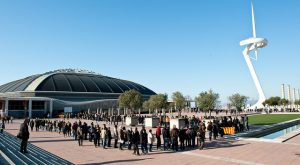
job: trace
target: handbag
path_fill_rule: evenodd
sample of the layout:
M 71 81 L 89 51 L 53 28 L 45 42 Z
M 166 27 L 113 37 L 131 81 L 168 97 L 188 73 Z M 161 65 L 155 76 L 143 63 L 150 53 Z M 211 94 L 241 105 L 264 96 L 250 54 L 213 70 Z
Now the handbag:
M 17 138 L 22 139 L 21 133 L 20 131 L 17 135 Z

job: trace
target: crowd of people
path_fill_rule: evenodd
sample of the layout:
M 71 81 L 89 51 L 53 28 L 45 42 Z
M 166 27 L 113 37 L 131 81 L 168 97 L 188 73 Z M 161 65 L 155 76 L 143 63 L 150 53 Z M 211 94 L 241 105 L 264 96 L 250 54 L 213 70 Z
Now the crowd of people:
M 83 146 L 83 143 L 90 142 L 94 144 L 95 148 L 100 147 L 104 149 L 111 148 L 115 148 L 133 150 L 133 154 L 140 155 L 140 148 L 143 155 L 153 151 L 153 149 L 166 151 L 170 150 L 175 151 L 198 148 L 203 149 L 204 147 L 206 135 L 208 135 L 208 140 L 212 141 L 224 136 L 224 127 L 234 127 L 236 132 L 240 132 L 245 130 L 249 130 L 248 121 L 248 117 L 245 115 L 237 116 L 226 116 L 220 117 L 214 116 L 210 117 L 183 116 L 155 116 L 159 118 L 159 126 L 153 130 L 151 129 L 146 130 L 145 126 L 145 121 L 146 115 L 134 115 L 138 120 L 139 127 L 125 127 L 124 125 L 127 115 L 115 115 L 109 116 L 106 114 L 94 114 L 80 113 L 73 116 L 70 115 L 63 119 L 38 119 L 25 120 L 21 127 L 18 135 L 21 140 L 22 138 L 21 152 L 26 153 L 26 148 L 29 135 L 28 127 L 32 131 L 42 131 L 57 132 L 67 138 L 72 138 L 77 141 L 79 146 Z M 179 118 L 184 120 L 184 127 L 178 128 L 174 125 L 170 126 L 170 120 L 173 118 Z M 5 127 L 5 123 L 13 122 L 13 118 L 11 117 L 2 118 L 0 133 Z M 85 120 L 92 120 L 90 124 L 83 122 Z M 156 147 L 153 146 L 155 142 Z M 73 118 L 73 120 L 68 119 Z
M 85 112 L 72 115 L 65 115 L 63 119 L 26 119 L 21 125 L 18 136 L 22 141 L 20 149 L 22 153 L 27 153 L 26 148 L 29 136 L 28 127 L 32 131 L 42 131 L 57 132 L 67 138 L 72 138 L 77 141 L 79 146 L 82 146 L 85 141 L 92 142 L 96 148 L 101 146 L 103 149 L 114 148 L 133 150 L 133 154 L 140 155 L 140 148 L 143 155 L 153 151 L 153 146 L 156 142 L 156 150 L 170 150 L 174 151 L 198 148 L 202 150 L 205 146 L 205 140 L 207 135 L 209 141 L 216 140 L 220 137 L 223 137 L 225 133 L 223 129 L 227 127 L 234 128 L 235 133 L 241 132 L 249 130 L 248 120 L 248 116 L 243 114 L 239 115 L 225 116 L 217 116 L 219 115 L 196 117 L 195 115 L 189 116 L 185 115 L 179 116 L 168 115 L 152 116 L 153 117 L 159 118 L 159 126 L 153 130 L 151 129 L 146 130 L 145 126 L 145 118 L 150 117 L 149 115 L 133 115 L 129 116 L 125 115 L 108 115 L 107 113 L 99 114 L 90 114 Z M 124 124 L 127 117 L 136 117 L 138 120 L 138 125 L 142 127 L 125 127 Z M 9 116 L 1 117 L 0 128 L 0 133 L 2 133 L 5 128 L 5 124 L 12 123 L 14 118 Z M 178 128 L 174 125 L 170 126 L 170 120 L 174 118 L 184 119 L 184 127 Z M 93 120 L 90 124 L 83 122 L 85 120 Z M 232 114 L 234 112 L 228 112 Z
M 3 116 L 3 118 L 0 114 L 0 120 L 1 118 L 0 125 L 0 133 L 4 133 L 3 132 L 5 128 L 5 124 L 8 123 L 6 124 L 13 123 L 14 118 L 11 116 Z
M 234 127 L 237 132 L 248 130 L 248 116 L 240 116 L 239 118 L 231 117 L 215 117 L 207 123 L 203 122 L 206 120 L 193 116 L 192 117 L 184 116 L 180 117 L 185 120 L 185 126 L 182 128 L 178 128 L 174 125 L 170 126 L 170 117 L 166 116 L 160 117 L 160 125 L 154 130 L 150 129 L 147 131 L 141 120 L 145 120 L 145 116 L 141 116 L 139 119 L 141 124 L 141 128 L 135 127 L 126 127 L 120 124 L 114 122 L 110 123 L 102 122 L 104 124 L 98 124 L 97 120 L 92 121 L 90 124 L 81 121 L 83 119 L 78 119 L 72 123 L 68 120 L 63 119 L 59 120 L 39 119 L 34 119 L 30 120 L 29 125 L 31 131 L 42 131 L 57 132 L 67 138 L 68 137 L 72 138 L 77 141 L 79 146 L 82 146 L 85 141 L 93 143 L 95 147 L 102 147 L 103 149 L 112 148 L 119 148 L 119 150 L 123 150 L 125 148 L 129 150 L 133 150 L 133 154 L 140 155 L 139 146 L 140 146 L 142 154 L 146 154 L 153 151 L 153 144 L 156 143 L 156 149 L 165 151 L 169 150 L 176 151 L 196 148 L 203 149 L 207 131 L 209 141 L 218 139 L 218 137 L 223 137 L 224 133 L 223 127 Z M 112 127 L 108 126 L 112 124 Z
M 78 145 L 82 146 L 84 141 L 88 141 L 94 143 L 95 148 L 100 147 L 104 149 L 110 147 L 115 148 L 119 148 L 119 150 L 123 150 L 125 147 L 129 150 L 133 150 L 133 154 L 140 155 L 139 146 L 140 146 L 142 154 L 146 154 L 153 151 L 153 145 L 156 140 L 156 148 L 159 150 L 174 150 L 172 151 L 185 150 L 185 146 L 192 148 L 196 148 L 197 137 L 199 138 L 198 143 L 201 144 L 205 141 L 200 139 L 205 139 L 205 125 L 206 124 L 202 123 L 203 127 L 198 128 L 194 127 L 189 128 L 179 129 L 174 125 L 171 130 L 168 126 L 160 127 L 159 125 L 156 129 L 155 133 L 152 132 L 152 129 L 146 130 L 144 125 L 139 131 L 138 127 L 133 128 L 131 127 L 127 129 L 123 126 L 114 125 L 112 129 L 105 124 L 99 125 L 92 122 L 88 125 L 86 122 L 76 121 L 72 123 L 68 121 L 62 120 L 52 120 L 37 119 L 29 121 L 29 125 L 32 131 L 41 131 L 41 130 L 53 132 L 63 133 L 64 137 L 70 137 L 78 141 Z M 203 145 L 198 146 L 202 149 Z M 161 143 L 162 139 L 164 143 Z M 178 146 L 180 143 L 180 147 Z

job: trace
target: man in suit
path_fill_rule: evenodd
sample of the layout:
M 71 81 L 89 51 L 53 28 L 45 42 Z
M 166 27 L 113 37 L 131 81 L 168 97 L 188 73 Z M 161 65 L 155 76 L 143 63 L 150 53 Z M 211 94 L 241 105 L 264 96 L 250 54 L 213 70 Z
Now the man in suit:
M 29 120 L 27 117 L 22 124 L 21 124 L 19 132 L 19 137 L 22 141 L 21 142 L 20 152 L 23 153 L 28 153 L 27 150 L 27 145 L 29 137 L 29 133 L 28 126 Z

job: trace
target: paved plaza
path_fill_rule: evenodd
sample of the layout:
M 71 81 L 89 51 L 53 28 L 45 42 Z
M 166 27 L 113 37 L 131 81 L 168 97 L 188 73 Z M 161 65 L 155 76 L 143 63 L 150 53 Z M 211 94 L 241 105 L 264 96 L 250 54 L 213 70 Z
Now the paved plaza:
M 300 164 L 300 137 L 299 135 L 284 143 L 259 142 L 255 141 L 234 140 L 220 139 L 216 141 L 206 143 L 204 150 L 189 150 L 181 152 L 157 151 L 155 150 L 147 155 L 136 156 L 132 155 L 132 151 L 115 149 L 111 148 L 105 149 L 101 148 L 95 148 L 92 142 L 84 141 L 83 146 L 79 147 L 76 140 L 75 141 L 69 137 L 63 137 L 63 135 L 56 132 L 47 132 L 43 131 L 37 132 L 33 131 L 30 135 L 30 143 L 50 152 L 75 164 L 153 164 L 157 164 L 161 163 L 166 164 L 219 164 L 242 164 L 251 165 L 249 164 L 258 165 L 280 165 L 284 164 L 289 165 L 296 165 Z M 12 124 L 6 124 L 6 131 L 14 135 L 17 134 L 21 120 L 17 120 Z

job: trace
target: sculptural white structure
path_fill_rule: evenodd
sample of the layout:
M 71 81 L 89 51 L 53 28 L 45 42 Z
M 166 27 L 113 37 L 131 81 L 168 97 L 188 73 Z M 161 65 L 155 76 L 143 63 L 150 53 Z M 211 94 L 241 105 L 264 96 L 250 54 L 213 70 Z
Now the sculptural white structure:
M 250 107 L 252 109 L 258 108 L 262 108 L 264 107 L 262 103 L 266 100 L 266 98 L 262 88 L 260 82 L 256 73 L 253 65 L 251 61 L 251 59 L 257 61 L 258 57 L 258 49 L 265 47 L 268 43 L 267 39 L 263 38 L 257 38 L 256 35 L 255 19 L 254 14 L 253 4 L 251 1 L 252 17 L 252 23 L 253 37 L 247 39 L 240 42 L 240 46 L 245 46 L 246 44 L 246 47 L 243 52 L 243 55 L 244 57 L 250 72 L 254 82 L 259 95 L 259 99 L 258 99 L 257 103 Z M 255 55 L 255 57 L 252 57 L 251 58 L 250 53 L 254 51 Z

